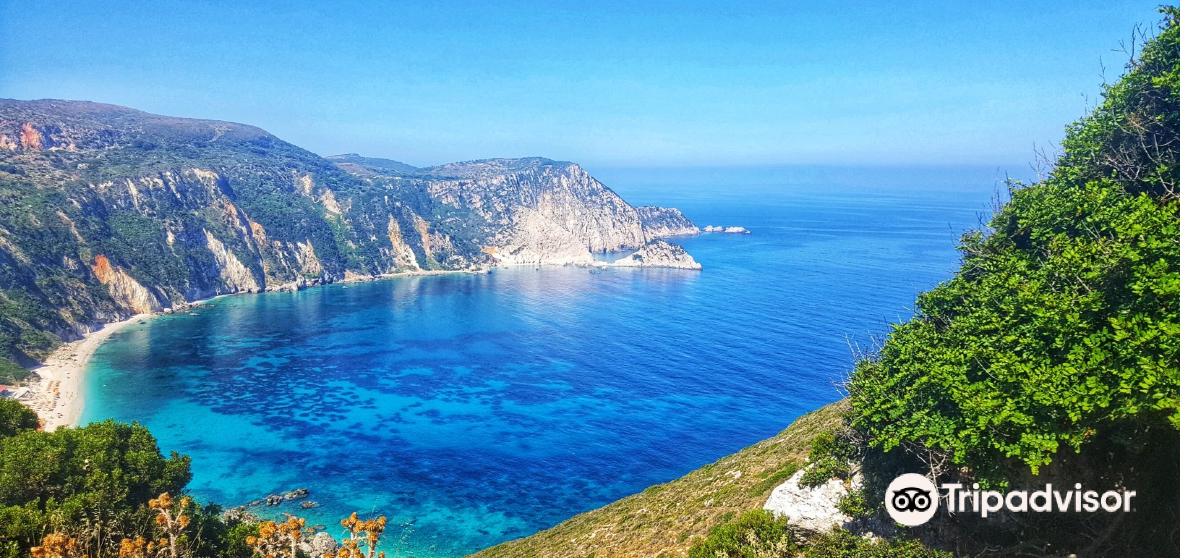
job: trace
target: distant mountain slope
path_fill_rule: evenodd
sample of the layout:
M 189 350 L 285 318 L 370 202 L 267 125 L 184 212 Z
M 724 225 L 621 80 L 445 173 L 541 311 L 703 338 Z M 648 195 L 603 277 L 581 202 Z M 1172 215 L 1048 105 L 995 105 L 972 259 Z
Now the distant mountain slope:
M 0 355 L 30 366 L 58 343 L 102 323 L 219 294 L 279 289 L 418 270 L 481 270 L 497 263 L 580 263 L 590 261 L 590 251 L 638 248 L 659 234 L 646 232 L 636 210 L 576 165 L 539 159 L 491 160 L 421 169 L 389 160 L 346 155 L 329 160 L 285 142 L 256 127 L 225 122 L 159 116 L 127 108 L 88 102 L 0 100 Z
M 679 216 L 670 228 L 661 218 L 650 219 L 654 227 L 645 226 L 644 215 L 653 215 L 652 211 L 640 212 L 576 164 L 540 158 L 518 159 L 492 159 L 454 163 L 416 170 L 410 174 L 390 169 L 387 165 L 366 165 L 350 161 L 340 166 L 358 177 L 379 186 L 417 191 L 419 199 L 430 199 L 430 214 L 434 221 L 457 236 L 475 244 L 502 264 L 531 264 L 542 263 L 587 264 L 593 261 L 592 252 L 638 249 L 653 239 L 680 234 L 692 234 L 699 231 L 675 209 L 653 208 L 672 221 Z
M 407 174 L 418 174 L 422 169 L 391 159 L 365 157 L 355 153 L 328 156 L 327 159 L 346 171 L 354 173 L 363 172 L 369 168 L 374 168 L 396 173 Z

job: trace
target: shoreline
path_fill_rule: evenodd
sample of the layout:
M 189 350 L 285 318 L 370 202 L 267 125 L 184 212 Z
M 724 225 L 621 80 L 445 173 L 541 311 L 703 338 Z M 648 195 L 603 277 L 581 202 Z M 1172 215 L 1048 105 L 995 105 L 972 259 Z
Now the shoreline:
M 82 382 L 89 360 L 100 345 L 113 334 L 130 324 L 174 312 L 164 311 L 136 315 L 120 321 L 105 323 L 98 329 L 84 334 L 82 339 L 62 344 L 49 355 L 40 366 L 32 369 L 38 379 L 28 383 L 29 395 L 19 400 L 37 413 L 44 431 L 53 431 L 63 426 L 77 426 L 84 406 L 84 401 L 81 395 Z M 292 292 L 330 286 L 374 282 L 398 278 L 460 274 L 487 274 L 497 267 L 519 267 L 512 265 L 497 265 L 484 268 L 456 270 L 420 270 L 374 275 L 348 275 L 334 282 L 309 285 L 285 284 L 255 292 L 228 293 L 184 303 L 176 307 L 178 313 L 222 297 L 277 292 Z M 546 267 L 566 267 L 570 264 L 520 264 L 519 268 L 534 265 Z M 578 267 L 599 267 L 592 264 Z
M 41 365 L 30 370 L 39 378 L 25 385 L 29 390 L 29 395 L 19 400 L 38 414 L 43 431 L 53 431 L 63 426 L 77 426 L 84 406 L 84 401 L 81 395 L 82 382 L 89 360 L 97 349 L 107 338 L 128 325 L 172 312 L 156 312 L 135 315 L 121 321 L 105 323 L 98 329 L 84 334 L 82 339 L 62 344 L 49 355 Z M 338 284 L 364 283 L 411 276 L 425 276 L 451 274 L 486 273 L 488 270 L 421 270 L 369 276 L 358 276 L 346 277 L 338 281 L 292 289 L 290 284 L 284 284 L 272 289 L 259 292 L 287 292 Z M 176 312 L 190 309 L 224 296 L 246 295 L 261 293 L 241 292 L 225 294 L 184 303 L 178 306 Z
M 101 343 L 127 325 L 152 317 L 152 314 L 139 314 L 121 321 L 104 324 L 100 329 L 84 334 L 82 339 L 66 343 L 56 349 L 39 367 L 32 369 L 39 379 L 29 384 L 30 398 L 21 401 L 36 412 L 41 421 L 42 430 L 53 431 L 62 426 L 72 426 L 77 423 L 84 405 L 80 394 L 85 369 L 91 357 Z

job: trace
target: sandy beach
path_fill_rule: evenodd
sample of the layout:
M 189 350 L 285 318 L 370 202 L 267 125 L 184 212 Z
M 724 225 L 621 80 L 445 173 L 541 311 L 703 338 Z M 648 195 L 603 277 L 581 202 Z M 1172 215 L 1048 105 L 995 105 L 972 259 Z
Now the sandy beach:
M 99 345 L 111 335 L 126 325 L 148 318 L 150 314 L 143 314 L 118 322 L 106 324 L 100 329 L 86 334 L 83 339 L 64 344 L 51 354 L 42 365 L 34 370 L 40 379 L 28 385 L 30 392 L 23 401 L 38 413 L 45 430 L 51 431 L 63 425 L 68 426 L 74 425 L 80 417 L 83 403 L 80 393 L 86 364 Z

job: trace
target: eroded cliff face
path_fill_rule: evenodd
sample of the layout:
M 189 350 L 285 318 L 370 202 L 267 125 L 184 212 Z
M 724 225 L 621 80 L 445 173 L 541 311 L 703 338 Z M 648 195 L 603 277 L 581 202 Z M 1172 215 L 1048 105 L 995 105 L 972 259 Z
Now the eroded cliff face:
M 593 253 L 641 249 L 655 238 L 698 233 L 697 228 L 676 209 L 655 207 L 635 208 L 576 164 L 539 158 L 483 160 L 407 170 L 400 163 L 349 155 L 334 157 L 342 169 L 374 184 L 395 185 L 404 190 L 419 192 L 421 197 L 430 200 L 431 214 L 443 227 L 458 231 L 501 265 L 594 265 Z
M 247 125 L 159 116 L 121 107 L 84 102 L 0 100 L 0 265 L 0 307 L 15 310 L 0 312 L 0 356 L 28 357 L 52 344 L 52 339 L 26 343 L 23 331 L 42 331 L 69 340 L 96 323 L 169 308 L 215 295 L 291 288 L 405 272 L 483 270 L 495 264 L 593 264 L 592 252 L 645 248 L 652 239 L 696 230 L 677 210 L 633 207 L 577 165 L 541 159 L 487 160 L 422 169 L 400 163 L 351 155 L 329 161 Z M 660 244 L 632 262 L 637 265 L 684 259 Z
M 128 275 L 123 269 L 112 266 L 110 261 L 102 254 L 96 256 L 92 269 L 97 280 L 108 288 L 111 297 L 119 307 L 131 310 L 136 313 L 151 313 L 163 309 L 164 305 L 156 294 Z
M 675 245 L 661 239 L 656 239 L 649 242 L 634 253 L 612 263 L 613 267 L 650 267 L 695 270 L 701 270 L 702 266 L 681 246 Z
M 701 232 L 699 228 L 682 213 L 679 209 L 654 206 L 641 206 L 636 208 L 642 224 L 648 236 L 654 238 L 660 238 L 695 235 Z

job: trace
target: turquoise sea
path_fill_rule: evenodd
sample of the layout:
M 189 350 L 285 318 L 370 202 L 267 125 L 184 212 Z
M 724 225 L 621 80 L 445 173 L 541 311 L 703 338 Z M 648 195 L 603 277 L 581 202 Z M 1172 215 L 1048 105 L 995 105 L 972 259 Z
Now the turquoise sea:
M 964 229 L 978 226 L 997 190 L 993 171 L 917 172 L 708 173 L 602 172 L 598 176 L 634 204 L 678 206 L 699 225 L 744 225 L 754 233 L 747 236 L 714 234 L 677 240 L 704 265 L 704 271 L 553 268 L 498 269 L 490 274 L 413 277 L 284 293 L 222 297 L 188 315 L 161 317 L 122 330 L 99 348 L 86 375 L 84 422 L 109 418 L 146 423 L 164 448 L 193 456 L 192 493 L 202 500 L 234 506 L 277 492 L 306 486 L 321 507 L 303 511 L 297 504 L 254 509 L 263 514 L 298 513 L 338 534 L 338 520 L 353 511 L 391 517 L 385 549 L 393 556 L 452 557 L 535 532 L 576 514 L 676 477 L 784 429 L 796 416 L 842 397 L 838 384 L 853 362 L 854 348 L 866 349 L 893 324 L 910 316 L 915 295 L 949 277 L 959 264 L 954 244 Z

